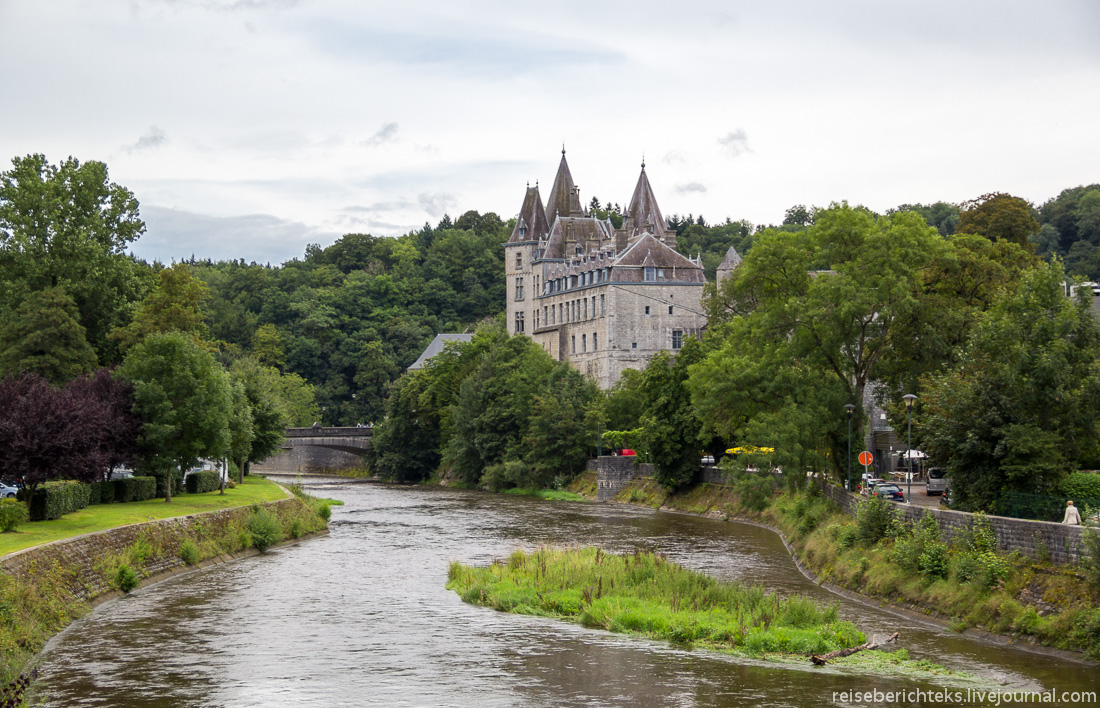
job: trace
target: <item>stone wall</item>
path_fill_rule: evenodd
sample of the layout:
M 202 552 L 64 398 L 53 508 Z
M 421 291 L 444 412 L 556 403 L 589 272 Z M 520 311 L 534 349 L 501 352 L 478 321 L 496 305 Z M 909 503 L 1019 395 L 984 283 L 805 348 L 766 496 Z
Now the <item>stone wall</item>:
M 649 464 L 635 464 L 636 456 L 600 456 L 597 461 L 597 502 L 604 502 L 609 501 L 637 476 L 647 476 L 653 474 L 653 466 Z
M 0 572 L 32 583 L 39 577 L 58 571 L 63 573 L 65 586 L 72 597 L 80 602 L 91 602 L 101 596 L 112 592 L 109 582 L 109 574 L 114 565 L 111 560 L 123 555 L 141 539 L 150 547 L 150 552 L 144 563 L 134 568 L 142 577 L 152 577 L 183 570 L 188 567 L 179 554 L 180 546 L 186 538 L 220 537 L 231 524 L 243 522 L 251 512 L 250 506 L 130 525 L 58 541 L 9 554 L 0 560 Z M 278 516 L 297 513 L 303 504 L 295 497 L 267 504 Z
M 999 549 L 1010 553 L 1016 551 L 1032 558 L 1039 557 L 1041 546 L 1045 547 L 1051 561 L 1062 564 L 1075 563 L 1080 560 L 1083 552 L 1083 527 L 1043 521 L 1027 520 L 996 516 L 986 516 L 996 536 Z M 931 514 L 937 518 L 944 540 L 949 542 L 970 527 L 973 517 L 971 513 L 905 504 L 895 504 L 903 519 L 916 524 L 924 514 Z M 825 495 L 834 501 L 848 514 L 854 515 L 860 496 L 845 492 L 840 486 L 826 484 Z

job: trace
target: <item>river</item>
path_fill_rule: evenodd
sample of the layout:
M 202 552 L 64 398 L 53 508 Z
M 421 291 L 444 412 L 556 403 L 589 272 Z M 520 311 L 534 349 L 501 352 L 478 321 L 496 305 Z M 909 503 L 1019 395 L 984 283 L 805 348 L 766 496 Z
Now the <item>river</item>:
M 758 527 L 615 505 L 580 504 L 430 487 L 404 487 L 319 480 L 306 483 L 311 492 L 344 500 L 346 506 L 334 507 L 329 536 L 174 578 L 106 604 L 59 635 L 45 649 L 33 704 L 58 707 L 109 706 L 113 708 L 409 706 L 503 707 L 508 706 L 598 707 L 878 705 L 873 701 L 843 701 L 843 692 L 950 690 L 964 694 L 947 705 L 970 705 L 964 684 L 932 684 L 795 665 L 774 665 L 593 630 L 548 619 L 505 614 L 465 604 L 444 587 L 450 560 L 485 564 L 516 549 L 544 544 L 597 544 L 612 551 L 652 548 L 685 565 L 722 577 L 760 583 L 781 594 L 804 594 L 839 606 L 843 618 L 855 621 L 867 635 L 898 632 L 910 655 L 992 678 L 1007 690 L 1097 691 L 1097 669 L 980 642 L 840 598 L 816 586 L 798 571 L 776 534 Z M 938 705 L 923 696 L 905 705 Z

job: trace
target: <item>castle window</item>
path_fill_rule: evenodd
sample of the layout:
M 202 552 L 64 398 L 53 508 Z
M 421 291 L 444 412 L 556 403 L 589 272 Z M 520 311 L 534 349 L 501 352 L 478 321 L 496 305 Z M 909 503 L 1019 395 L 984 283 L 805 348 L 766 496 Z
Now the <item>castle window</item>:
M 517 312 L 515 319 L 515 333 L 519 334 L 524 332 L 524 312 Z
M 651 282 L 656 280 L 656 267 L 644 267 L 644 281 Z
M 564 304 L 559 303 L 558 308 L 558 321 L 564 324 L 565 323 L 564 312 Z
M 544 323 L 550 324 L 550 320 L 548 318 L 549 313 L 548 312 L 548 308 L 549 307 L 545 306 L 543 308 L 543 312 L 542 319 Z
M 536 330 L 540 328 L 540 313 L 537 308 L 536 308 L 534 312 L 536 319 L 535 324 L 535 328 Z
M 677 350 L 681 349 L 683 344 L 683 332 L 680 330 L 673 330 L 672 335 L 672 349 Z
M 600 315 L 604 317 L 606 313 L 605 310 L 605 295 L 601 294 L 600 297 Z
M 523 277 L 517 277 L 516 281 L 515 300 L 524 300 L 524 281 Z
M 591 301 L 591 314 L 592 318 L 596 318 L 596 300 L 595 296 L 592 296 Z
M 576 346 L 575 335 L 574 335 L 572 336 L 571 337 L 571 352 L 572 354 L 576 354 Z
M 657 272 L 657 278 L 662 279 L 664 278 L 664 270 L 662 269 L 658 269 Z
M 583 319 L 587 320 L 588 318 L 588 303 L 587 298 L 584 299 L 583 314 Z
M 674 313 L 674 309 L 673 305 L 669 305 L 668 308 L 668 313 L 669 315 L 673 315 Z
M 592 341 L 593 347 L 593 352 L 598 351 L 598 344 L 597 333 L 593 333 Z
M 632 342 L 631 348 L 634 349 L 638 348 L 637 347 L 637 342 Z
M 522 253 L 517 251 L 515 262 L 516 260 L 515 266 L 517 270 L 521 269 L 522 265 Z M 521 234 L 522 236 L 522 229 Z
M 587 351 L 587 336 L 584 334 L 582 334 L 582 353 L 586 353 Z
M 648 306 L 645 306 L 644 311 L 645 315 L 648 316 L 650 315 L 650 306 L 646 305 Z
M 524 235 L 525 237 L 526 229 L 527 231 L 526 226 L 520 226 L 519 231 L 519 236 L 522 238 Z

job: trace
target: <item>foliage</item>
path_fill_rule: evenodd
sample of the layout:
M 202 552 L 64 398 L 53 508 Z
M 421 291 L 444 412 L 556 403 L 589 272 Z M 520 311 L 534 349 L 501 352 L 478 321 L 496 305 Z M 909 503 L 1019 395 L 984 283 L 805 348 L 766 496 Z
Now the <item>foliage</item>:
M 1095 588 L 1100 589 L 1100 530 L 1093 528 L 1085 528 L 1083 532 L 1083 551 L 1081 565 L 1090 584 Z
M 43 483 L 37 493 L 28 502 L 29 517 L 31 521 L 58 519 L 66 514 L 88 507 L 90 500 L 90 489 L 89 485 L 74 481 L 58 481 Z M 22 489 L 19 496 L 22 501 L 27 501 Z
M 114 502 L 114 484 L 110 481 L 102 481 L 100 482 L 92 482 L 88 484 L 89 490 L 89 505 L 108 504 Z
M 1017 291 L 996 303 L 980 320 L 968 340 L 964 354 L 954 367 L 927 380 L 919 426 L 916 430 L 918 444 L 951 472 L 953 504 L 963 510 L 991 510 L 1003 492 L 1054 493 L 1068 470 L 1097 458 L 1096 420 L 1100 410 L 1100 370 L 1097 366 L 1100 327 L 1085 301 L 1066 298 L 1062 287 L 1064 275 L 1058 262 L 1039 266 L 1024 273 Z
M 1072 472 L 1059 485 L 1060 494 L 1070 500 L 1100 500 L 1100 474 L 1093 472 Z
M 149 476 L 137 476 L 128 478 L 111 480 L 114 488 L 115 500 L 120 503 L 144 501 L 155 498 L 157 489 L 157 481 L 155 477 Z
M 888 211 L 888 213 L 908 211 L 912 211 L 920 214 L 930 226 L 936 228 L 940 235 L 946 237 L 954 234 L 960 218 L 959 208 L 957 205 L 941 201 L 929 205 L 919 204 L 904 204 L 894 209 Z
M 0 532 L 6 533 L 16 531 L 20 525 L 28 521 L 29 517 L 26 505 L 15 499 L 5 498 L 0 501 Z
M 317 513 L 320 519 L 327 523 L 331 518 L 331 507 L 329 503 L 326 502 L 321 504 L 317 507 Z
M 1040 225 L 1033 214 L 1033 208 L 1026 200 L 1003 193 L 989 193 L 960 205 L 960 218 L 955 230 L 959 233 L 966 233 L 984 236 L 992 241 L 1005 240 L 1026 248 L 1030 248 L 1029 238 L 1040 230 Z
M 247 530 L 251 537 L 252 544 L 260 553 L 264 553 L 271 547 L 283 539 L 283 530 L 282 525 L 278 518 L 265 507 L 254 507 L 246 525 Z
M 154 334 L 170 332 L 180 332 L 188 334 L 198 343 L 203 344 L 208 340 L 209 334 L 202 310 L 202 304 L 209 296 L 207 286 L 193 275 L 190 268 L 185 263 L 178 263 L 159 271 L 157 285 L 142 301 L 130 323 L 125 327 L 117 328 L 110 333 L 110 338 L 118 342 L 120 350 L 124 353 L 130 348 Z
M 107 340 L 107 332 L 128 320 L 130 304 L 138 300 L 146 288 L 144 271 L 124 251 L 146 229 L 138 214 L 138 203 L 130 191 L 109 181 L 106 164 L 94 161 L 82 163 L 71 157 L 57 165 L 49 164 L 41 154 L 12 159 L 12 169 L 0 175 L 0 311 L 10 312 L 31 293 L 49 288 L 63 288 L 75 301 L 81 324 L 101 363 L 117 363 L 117 351 Z
M 181 543 L 179 554 L 180 559 L 190 566 L 196 565 L 200 560 L 200 555 L 198 547 L 192 539 L 188 538 Z
M 120 564 L 116 572 L 114 579 L 115 586 L 124 593 L 129 593 L 140 585 L 140 578 L 134 570 L 127 564 Z
M 489 466 L 485 470 L 479 483 L 491 491 L 496 492 L 513 488 L 523 488 L 535 486 L 530 480 L 531 474 L 530 468 L 523 461 L 512 460 Z
M 76 378 L 68 383 L 67 389 L 79 398 L 94 400 L 107 409 L 104 414 L 92 420 L 95 427 L 93 433 L 101 466 L 96 477 L 110 478 L 114 467 L 135 465 L 138 457 L 137 439 L 141 432 L 142 422 L 133 412 L 134 402 L 132 385 L 109 369 L 98 369 L 90 374 Z
M 733 490 L 737 494 L 739 503 L 743 508 L 753 511 L 759 512 L 768 507 L 775 489 L 774 477 L 769 471 L 757 474 L 747 473 L 738 476 L 733 483 Z
M 542 548 L 530 554 L 520 549 L 488 568 L 472 568 L 453 561 L 449 569 L 447 586 L 467 602 L 486 605 L 501 611 L 554 617 L 579 622 L 584 626 L 665 639 L 678 644 L 695 644 L 753 655 L 822 653 L 862 643 L 866 638 L 851 624 L 839 620 L 836 607 L 822 607 L 805 597 L 779 598 L 760 587 L 722 581 L 681 567 L 652 552 L 615 555 L 593 548 L 563 550 Z
M 54 385 L 63 385 L 71 379 L 94 368 L 97 360 L 96 353 L 86 341 L 84 328 L 78 321 L 79 314 L 74 301 L 62 288 L 47 288 L 29 294 L 6 322 L 0 328 L 0 375 L 30 372 L 40 375 Z
M 221 485 L 221 473 L 213 470 L 199 470 L 193 471 L 187 475 L 185 482 L 186 489 L 188 493 L 193 494 L 205 493 L 219 489 Z
M 700 449 L 701 426 L 692 406 L 690 393 L 686 384 L 690 367 L 703 359 L 702 345 L 695 338 L 687 338 L 682 348 L 673 359 L 667 352 L 660 352 L 652 359 L 643 373 L 642 388 L 644 399 L 644 413 L 641 417 L 644 447 L 648 460 L 654 464 L 656 480 L 665 488 L 674 489 L 689 482 L 700 468 Z
M 177 332 L 151 335 L 129 351 L 119 372 L 134 385 L 135 408 L 144 425 L 139 444 L 145 468 L 153 472 L 168 469 L 182 470 L 192 467 L 199 458 L 222 458 L 229 450 L 230 432 L 225 422 L 232 416 L 232 391 L 227 374 L 209 353 L 200 348 L 189 335 Z M 166 500 L 171 500 L 170 490 Z
M 867 546 L 872 546 L 892 533 L 896 527 L 897 521 L 893 505 L 884 498 L 880 497 L 870 497 L 859 502 L 856 518 L 860 541 Z

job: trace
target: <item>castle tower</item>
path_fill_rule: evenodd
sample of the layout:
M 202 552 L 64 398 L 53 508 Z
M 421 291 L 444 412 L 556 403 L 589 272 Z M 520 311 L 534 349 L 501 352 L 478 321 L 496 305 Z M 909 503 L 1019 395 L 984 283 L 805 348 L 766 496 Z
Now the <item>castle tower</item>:
M 641 172 L 629 205 L 624 216 L 623 230 L 628 241 L 645 232 L 651 233 L 663 243 L 671 248 L 676 249 L 676 233 L 668 229 L 645 171 L 645 164 L 643 160 L 641 167 Z
M 718 267 L 716 273 L 716 285 L 719 290 L 724 279 L 729 276 L 740 263 L 742 259 L 733 246 L 730 246 L 725 257 Z
M 557 216 L 566 217 L 581 217 L 585 215 L 580 202 L 579 191 L 573 180 L 566 160 L 564 146 L 562 152 L 562 157 L 545 206 L 545 213 L 551 225 Z
M 537 317 L 533 303 L 541 287 L 540 277 L 533 265 L 536 248 L 541 238 L 545 239 L 549 232 L 549 228 L 537 184 L 534 188 L 528 187 L 515 227 L 505 247 L 507 329 L 510 334 L 525 334 L 531 332 L 538 326 Z

